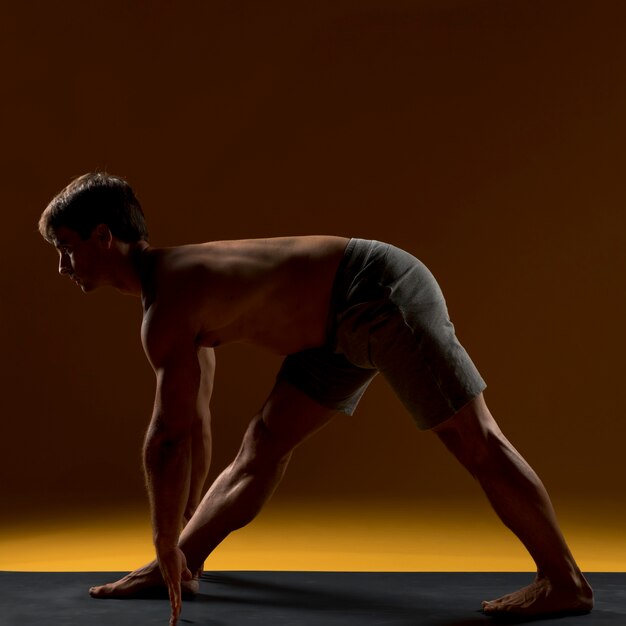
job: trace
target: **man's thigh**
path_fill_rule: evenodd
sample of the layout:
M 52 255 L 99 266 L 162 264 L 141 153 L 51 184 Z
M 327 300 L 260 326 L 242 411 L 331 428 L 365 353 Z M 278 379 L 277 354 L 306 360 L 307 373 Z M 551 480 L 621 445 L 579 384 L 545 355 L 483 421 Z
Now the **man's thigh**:
M 326 425 L 336 413 L 335 409 L 330 409 L 320 404 L 285 380 L 278 380 L 263 408 L 261 414 L 262 419 L 273 440 L 286 450 L 290 450 Z
M 326 344 L 319 347 L 305 350 L 286 356 L 276 380 L 287 382 L 307 395 L 310 399 L 332 410 L 352 415 L 371 381 L 378 373 L 374 367 L 362 368 L 349 361 L 345 355 L 334 352 L 330 345 Z

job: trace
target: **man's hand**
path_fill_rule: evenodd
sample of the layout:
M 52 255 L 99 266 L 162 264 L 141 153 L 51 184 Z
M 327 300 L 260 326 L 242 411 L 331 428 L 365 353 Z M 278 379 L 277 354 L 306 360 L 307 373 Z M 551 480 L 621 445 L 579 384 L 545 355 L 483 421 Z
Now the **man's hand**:
M 171 613 L 169 626 L 176 626 L 182 607 L 182 601 L 181 582 L 192 580 L 192 574 L 187 566 L 185 555 L 178 547 L 170 548 L 172 549 L 157 551 L 157 557 L 163 578 L 167 586 L 171 607 Z

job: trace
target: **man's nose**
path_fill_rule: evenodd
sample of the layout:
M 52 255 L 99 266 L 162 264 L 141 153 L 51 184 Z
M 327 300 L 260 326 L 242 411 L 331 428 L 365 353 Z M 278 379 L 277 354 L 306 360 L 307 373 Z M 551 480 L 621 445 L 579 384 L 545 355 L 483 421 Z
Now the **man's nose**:
M 61 256 L 59 262 L 59 266 L 58 268 L 59 274 L 63 275 L 66 274 L 70 273 L 69 265 L 67 259 L 63 256 Z

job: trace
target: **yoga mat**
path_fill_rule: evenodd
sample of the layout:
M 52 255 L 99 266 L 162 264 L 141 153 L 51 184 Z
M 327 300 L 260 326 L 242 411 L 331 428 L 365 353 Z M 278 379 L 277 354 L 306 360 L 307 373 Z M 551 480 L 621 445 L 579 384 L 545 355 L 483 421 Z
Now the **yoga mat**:
M 534 576 L 529 573 L 430 573 L 233 571 L 204 573 L 200 582 L 200 592 L 196 599 L 185 601 L 179 624 L 205 626 L 336 626 L 340 625 L 367 626 L 485 626 L 499 622 L 480 613 L 480 601 L 497 597 L 527 584 Z M 5 626 L 129 626 L 168 625 L 169 605 L 166 599 L 100 600 L 89 598 L 88 587 L 118 579 L 123 573 L 99 572 L 26 573 L 22 572 L 0 572 L 0 625 Z M 588 615 L 563 617 L 542 622 L 558 626 L 623 626 L 626 622 L 626 573 L 592 573 L 587 576 L 596 592 L 596 609 Z M 527 620 L 516 623 L 531 623 Z

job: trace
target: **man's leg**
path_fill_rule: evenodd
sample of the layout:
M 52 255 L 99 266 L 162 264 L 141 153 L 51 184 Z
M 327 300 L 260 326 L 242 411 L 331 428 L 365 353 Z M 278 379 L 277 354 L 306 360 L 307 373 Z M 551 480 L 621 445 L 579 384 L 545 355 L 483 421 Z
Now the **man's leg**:
M 445 445 L 478 481 L 494 509 L 504 523 L 522 542 L 536 563 L 537 575 L 533 583 L 519 591 L 489 602 L 483 602 L 483 610 L 490 614 L 505 612 L 528 615 L 535 615 L 568 612 L 588 612 L 593 606 L 593 593 L 577 565 L 559 528 L 554 510 L 543 484 L 532 469 L 504 436 L 487 408 L 482 393 L 455 415 L 433 429 Z
M 189 569 L 197 567 L 229 533 L 244 526 L 254 519 L 271 496 L 282 478 L 294 448 L 328 422 L 336 412 L 320 405 L 288 383 L 281 381 L 277 385 L 260 413 L 250 423 L 236 458 L 211 486 L 196 513 L 181 535 L 179 544 L 186 556 Z
M 252 419 L 235 460 L 215 480 L 181 535 L 179 545 L 185 554 L 189 569 L 193 572 L 200 568 L 205 559 L 228 534 L 252 521 L 273 493 L 282 477 L 294 448 L 328 422 L 335 412 L 320 405 L 285 381 L 279 381 L 260 413 Z M 91 596 L 101 598 L 131 597 L 153 592 L 164 587 L 157 563 L 152 562 L 114 583 L 90 589 Z M 183 591 L 194 592 L 198 587 L 198 581 L 183 582 Z

